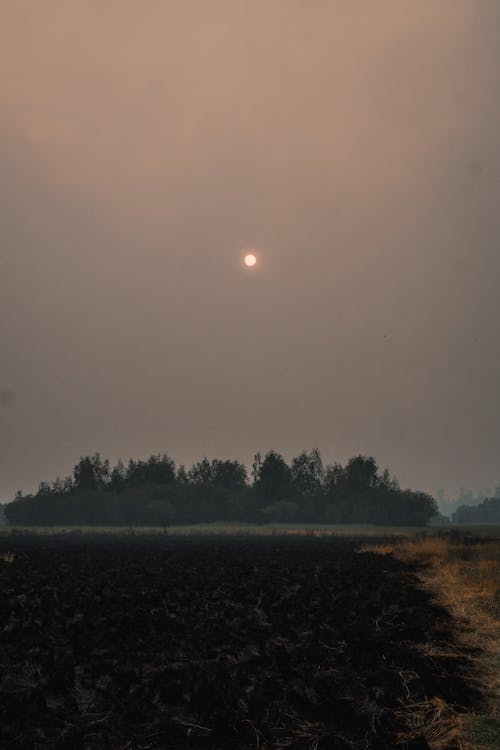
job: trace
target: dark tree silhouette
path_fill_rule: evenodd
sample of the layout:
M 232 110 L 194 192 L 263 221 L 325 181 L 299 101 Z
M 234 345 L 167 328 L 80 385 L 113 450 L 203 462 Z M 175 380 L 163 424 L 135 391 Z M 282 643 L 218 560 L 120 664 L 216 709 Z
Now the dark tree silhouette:
M 291 478 L 296 492 L 304 496 L 314 496 L 320 493 L 322 489 L 324 474 L 322 461 L 320 453 L 318 449 L 314 449 L 309 452 L 304 451 L 298 456 L 292 459 L 291 468 Z
M 373 457 L 355 456 L 344 466 L 338 463 L 323 468 L 320 452 L 315 449 L 295 456 L 289 465 L 279 453 L 270 449 L 263 457 L 257 453 L 252 468 L 253 483 L 249 484 L 245 466 L 236 460 L 203 458 L 186 471 L 183 465 L 177 469 L 169 454 L 155 454 L 144 460 L 130 459 L 126 467 L 121 460 L 111 469 L 109 462 L 98 454 L 82 457 L 74 468 L 72 476 L 52 482 L 41 482 L 35 495 L 18 494 L 5 508 L 5 515 L 9 523 L 23 525 L 89 524 L 114 525 L 160 525 L 214 521 L 366 523 L 404 525 L 425 525 L 437 512 L 436 500 L 424 493 L 400 489 L 397 480 L 391 478 L 387 469 L 380 473 Z M 497 503 L 485 504 L 487 519 L 495 516 Z
M 287 499 L 293 494 L 291 470 L 282 456 L 273 450 L 269 450 L 266 454 L 264 458 L 259 464 L 255 483 L 255 487 L 266 501 Z
M 81 457 L 79 462 L 75 466 L 73 470 L 74 486 L 76 490 L 83 491 L 90 491 L 102 489 L 108 481 L 110 473 L 110 467 L 108 459 L 102 460 L 99 453 L 95 453 L 93 456 Z

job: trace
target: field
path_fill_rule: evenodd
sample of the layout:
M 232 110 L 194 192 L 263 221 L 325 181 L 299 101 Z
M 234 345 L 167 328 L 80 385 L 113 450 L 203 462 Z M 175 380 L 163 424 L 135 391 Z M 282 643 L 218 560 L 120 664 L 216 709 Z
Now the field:
M 260 524 L 223 522 L 191 525 L 153 526 L 52 526 L 24 527 L 0 526 L 0 537 L 5 536 L 9 537 L 26 534 L 30 536 L 39 535 L 49 536 L 58 535 L 93 535 L 102 534 L 106 535 L 145 536 L 219 536 L 224 535 L 254 536 L 299 535 L 365 537 L 391 537 L 438 536 L 456 531 L 461 535 L 469 534 L 475 537 L 489 537 L 500 538 L 500 525 L 453 525 L 428 527 L 402 526 L 386 526 L 363 524 L 308 524 L 278 523 Z
M 3 628 L 0 632 L 0 747 L 100 749 L 217 748 L 315 750 L 380 750 L 396 747 L 418 750 L 462 748 L 460 717 L 474 713 L 487 717 L 487 702 L 478 668 L 484 648 L 461 637 L 451 609 L 422 587 L 422 558 L 387 550 L 387 539 L 370 539 L 373 550 L 359 552 L 364 540 L 307 531 L 303 534 L 180 536 L 164 534 L 0 534 L 0 606 Z

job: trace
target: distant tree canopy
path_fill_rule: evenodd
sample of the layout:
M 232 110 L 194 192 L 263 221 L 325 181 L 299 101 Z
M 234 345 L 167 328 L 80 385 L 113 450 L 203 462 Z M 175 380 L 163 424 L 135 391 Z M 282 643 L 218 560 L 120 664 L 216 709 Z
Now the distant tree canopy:
M 489 524 L 500 524 L 500 497 L 494 497 L 492 498 L 487 498 L 477 505 L 463 505 L 457 508 L 452 517 L 452 521 L 456 523 Z
M 426 525 L 437 512 L 436 501 L 426 493 L 401 489 L 396 479 L 390 477 L 388 470 L 380 471 L 374 458 L 360 455 L 351 458 L 344 467 L 340 463 L 324 466 L 319 451 L 315 449 L 300 454 L 287 463 L 283 456 L 273 450 L 255 456 L 250 480 L 245 466 L 236 460 L 209 460 L 205 457 L 188 469 L 182 465 L 178 467 L 168 454 L 154 454 L 146 460 L 131 460 L 125 465 L 120 459 L 114 468 L 98 454 L 81 457 L 70 476 L 50 482 L 41 482 L 37 493 L 24 495 L 19 491 L 14 500 L 5 506 L 5 516 L 11 525 L 167 525 L 219 521 L 325 523 L 367 523 L 383 525 Z

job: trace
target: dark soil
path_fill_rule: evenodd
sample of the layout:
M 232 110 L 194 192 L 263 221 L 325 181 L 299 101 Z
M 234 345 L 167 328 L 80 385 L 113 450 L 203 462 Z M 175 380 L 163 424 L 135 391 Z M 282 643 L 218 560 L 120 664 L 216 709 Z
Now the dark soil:
M 182 539 L 85 537 L 64 539 L 21 538 L 2 539 L 3 550 L 14 553 L 13 562 L 0 562 L 0 748 L 130 748 L 201 748 L 335 750 L 394 748 L 410 727 L 412 706 L 438 696 L 462 710 L 476 704 L 478 697 L 470 687 L 470 662 L 453 643 L 450 618 L 420 590 L 410 568 L 389 557 L 356 552 L 356 540 L 282 538 Z M 430 747 L 418 731 L 406 747 L 421 750 Z M 429 643 L 449 654 L 432 657 L 421 648 Z

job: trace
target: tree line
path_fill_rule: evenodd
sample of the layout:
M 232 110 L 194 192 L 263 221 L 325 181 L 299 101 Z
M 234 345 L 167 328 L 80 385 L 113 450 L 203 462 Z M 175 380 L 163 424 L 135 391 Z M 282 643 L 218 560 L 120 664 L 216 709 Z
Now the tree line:
M 484 524 L 500 524 L 500 497 L 496 497 L 486 498 L 480 503 L 476 505 L 463 505 L 459 506 L 452 516 L 452 522 L 457 523 Z
M 287 463 L 283 456 L 273 450 L 255 455 L 250 474 L 240 461 L 203 458 L 189 468 L 178 466 L 168 454 L 155 454 L 144 460 L 131 460 L 125 465 L 120 459 L 114 467 L 98 453 L 81 457 L 70 476 L 39 484 L 38 492 L 31 494 L 17 493 L 13 501 L 5 506 L 5 516 L 11 525 L 95 525 L 160 526 L 226 521 L 259 523 L 282 522 L 349 524 L 362 523 L 385 525 L 426 525 L 438 511 L 436 502 L 428 493 L 401 489 L 396 478 L 391 477 L 388 470 L 381 471 L 373 457 L 353 456 L 344 466 L 339 463 L 324 466 L 320 453 L 315 449 L 302 452 Z

